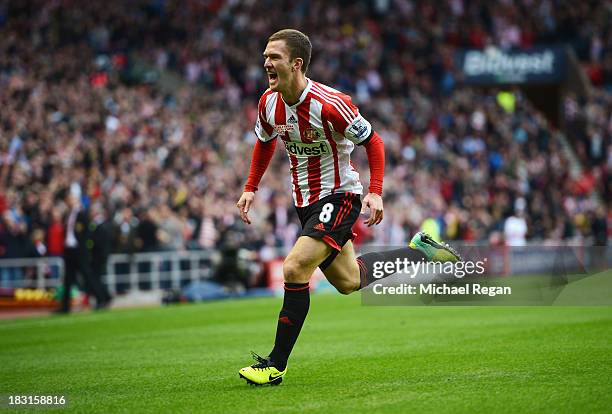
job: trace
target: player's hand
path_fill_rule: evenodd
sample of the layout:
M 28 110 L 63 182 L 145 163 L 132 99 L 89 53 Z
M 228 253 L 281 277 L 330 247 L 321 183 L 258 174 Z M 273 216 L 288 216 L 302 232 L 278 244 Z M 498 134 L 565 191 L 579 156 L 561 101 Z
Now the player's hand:
M 362 207 L 361 214 L 364 214 L 369 207 L 370 211 L 370 217 L 364 222 L 368 227 L 370 226 L 379 224 L 383 218 L 383 203 L 382 198 L 380 195 L 373 193 L 369 193 L 364 197 Z
M 237 208 L 239 209 L 241 219 L 247 224 L 251 224 L 248 214 L 250 207 L 254 200 L 255 196 L 255 192 L 243 192 L 237 204 Z

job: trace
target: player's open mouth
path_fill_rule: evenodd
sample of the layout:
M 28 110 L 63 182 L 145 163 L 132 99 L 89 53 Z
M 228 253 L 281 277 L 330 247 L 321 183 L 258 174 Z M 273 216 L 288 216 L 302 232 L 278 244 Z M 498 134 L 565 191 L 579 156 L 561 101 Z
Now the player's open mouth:
M 279 76 L 275 73 L 268 73 L 269 80 L 272 81 L 277 79 L 278 77 Z

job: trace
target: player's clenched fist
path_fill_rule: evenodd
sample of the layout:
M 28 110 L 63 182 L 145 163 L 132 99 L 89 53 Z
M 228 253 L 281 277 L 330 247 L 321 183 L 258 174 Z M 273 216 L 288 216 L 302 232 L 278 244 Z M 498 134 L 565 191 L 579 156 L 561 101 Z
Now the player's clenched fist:
M 248 216 L 248 212 L 253 201 L 255 197 L 255 192 L 244 192 L 241 196 L 237 204 L 237 206 L 240 212 L 240 216 L 243 221 L 248 224 L 252 224 Z

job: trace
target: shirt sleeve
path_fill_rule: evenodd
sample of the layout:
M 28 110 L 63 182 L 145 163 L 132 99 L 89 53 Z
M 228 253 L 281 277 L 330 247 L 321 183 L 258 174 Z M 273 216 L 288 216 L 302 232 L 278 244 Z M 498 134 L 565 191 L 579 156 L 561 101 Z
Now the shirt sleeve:
M 358 115 L 347 128 L 344 134 L 347 139 L 358 145 L 362 144 L 370 138 L 373 132 L 371 124 L 364 118 L 360 115 Z
M 266 93 L 260 98 L 258 106 L 258 115 L 255 126 L 255 133 L 258 139 L 263 142 L 267 142 L 277 137 L 277 135 L 274 129 L 267 120 L 267 112 L 266 108 L 267 96 L 270 95 Z
M 332 125 L 335 131 L 354 143 L 358 145 L 362 144 L 371 136 L 373 131 L 370 123 L 360 114 L 358 109 L 352 102 L 349 96 L 343 94 L 341 95 L 336 95 L 333 100 L 328 105 L 328 118 Z
M 256 141 L 251 162 L 248 179 L 243 191 L 254 192 L 258 190 L 258 186 L 274 154 L 276 144 L 276 140 L 272 140 L 267 142 L 260 141 Z
M 385 159 L 384 144 L 379 135 L 375 131 L 370 138 L 366 140 L 364 146 L 366 150 L 370 171 L 370 179 L 369 192 L 379 194 L 377 195 L 382 195 L 385 165 Z

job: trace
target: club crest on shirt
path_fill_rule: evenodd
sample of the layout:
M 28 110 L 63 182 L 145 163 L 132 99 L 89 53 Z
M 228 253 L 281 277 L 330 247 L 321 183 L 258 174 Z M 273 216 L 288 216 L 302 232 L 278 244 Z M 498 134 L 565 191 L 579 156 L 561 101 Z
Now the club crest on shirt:
M 312 128 L 309 128 L 304 131 L 304 138 L 308 141 L 310 142 L 315 141 L 319 139 L 321 135 L 316 129 Z

